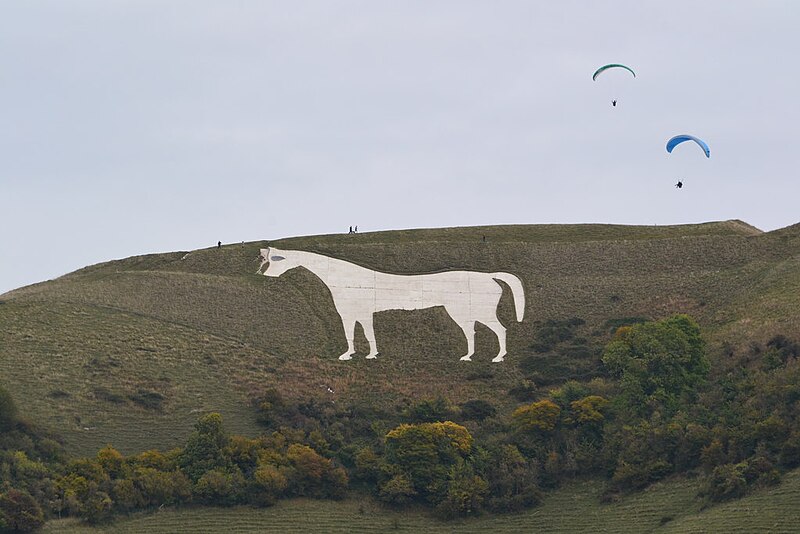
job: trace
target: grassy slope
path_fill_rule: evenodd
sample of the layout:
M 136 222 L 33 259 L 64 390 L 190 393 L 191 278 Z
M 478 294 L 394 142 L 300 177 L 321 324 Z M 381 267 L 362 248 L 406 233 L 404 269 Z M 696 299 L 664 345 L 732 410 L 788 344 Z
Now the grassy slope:
M 421 511 L 397 512 L 380 507 L 369 501 L 347 500 L 338 502 L 301 500 L 283 501 L 274 507 L 265 509 L 240 508 L 226 509 L 204 508 L 200 509 L 166 510 L 154 514 L 140 515 L 116 522 L 105 529 L 110 532 L 148 532 L 152 533 L 229 532 L 382 532 L 395 530 L 405 532 L 576 532 L 664 533 L 701 532 L 796 532 L 800 521 L 800 470 L 788 474 L 780 486 L 763 489 L 740 500 L 704 509 L 696 497 L 697 481 L 678 479 L 656 484 L 644 491 L 612 504 L 599 504 L 602 485 L 594 481 L 574 482 L 548 495 L 541 506 L 520 514 L 489 516 L 448 523 L 442 522 Z M 73 520 L 50 522 L 44 532 L 95 533 L 103 530 L 83 526 Z
M 305 270 L 294 270 L 277 279 L 255 275 L 261 243 L 135 257 L 91 266 L 58 279 L 13 291 L 0 297 L 0 379 L 31 417 L 65 436 L 70 451 L 89 455 L 108 442 L 126 452 L 169 447 L 185 439 L 198 412 L 210 410 L 222 411 L 229 430 L 251 435 L 259 431 L 246 402 L 260 391 L 273 385 L 289 396 L 317 396 L 328 400 L 390 403 L 442 394 L 455 402 L 482 397 L 505 409 L 515 404 L 506 391 L 524 378 L 515 364 L 533 342 L 534 321 L 580 317 L 597 329 L 606 319 L 633 316 L 659 317 L 681 311 L 695 315 L 714 341 L 764 340 L 778 332 L 800 338 L 797 307 L 800 284 L 800 228 L 765 234 L 739 221 L 679 226 L 549 225 L 418 230 L 293 238 L 274 242 L 274 246 L 326 253 L 383 271 L 407 274 L 455 269 L 513 272 L 521 277 L 527 291 L 525 321 L 514 323 L 513 303 L 507 288 L 498 313 L 509 329 L 509 355 L 505 364 L 490 364 L 497 342 L 489 331 L 479 325 L 475 362 L 458 362 L 467 346 L 462 334 L 441 308 L 411 312 L 386 312 L 376 315 L 375 326 L 381 357 L 376 361 L 339 362 L 336 357 L 346 348 L 343 333 L 325 285 Z M 144 393 L 164 396 L 161 410 L 148 409 L 133 399 Z M 363 336 L 358 343 L 362 355 L 367 351 Z M 329 397 L 325 385 L 337 391 Z

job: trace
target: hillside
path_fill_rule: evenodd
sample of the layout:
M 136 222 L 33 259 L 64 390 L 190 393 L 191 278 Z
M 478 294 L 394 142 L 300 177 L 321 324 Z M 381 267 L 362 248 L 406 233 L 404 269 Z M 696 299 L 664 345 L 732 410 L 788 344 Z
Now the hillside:
M 498 315 L 508 327 L 508 355 L 504 364 L 490 364 L 498 341 L 485 327 L 477 327 L 477 352 L 471 363 L 457 361 L 467 348 L 463 335 L 441 308 L 409 312 L 385 312 L 375 316 L 375 329 L 382 355 L 375 361 L 366 361 L 366 339 L 357 334 L 358 355 L 349 363 L 337 360 L 346 343 L 327 288 L 306 270 L 294 270 L 277 279 L 257 275 L 259 242 L 135 257 L 95 265 L 55 279 L 0 295 L 0 381 L 27 410 L 26 416 L 64 435 L 69 452 L 90 455 L 108 442 L 127 453 L 174 446 L 186 438 L 198 413 L 220 411 L 230 431 L 252 436 L 259 431 L 249 400 L 271 387 L 289 398 L 314 398 L 326 402 L 392 405 L 415 399 L 443 396 L 454 403 L 481 398 L 508 409 L 518 403 L 508 392 L 531 378 L 518 364 L 527 358 L 529 363 L 538 325 L 547 320 L 582 319 L 581 336 L 600 342 L 608 338 L 610 324 L 632 317 L 659 318 L 678 312 L 694 315 L 709 338 L 712 360 L 728 349 L 781 334 L 800 339 L 800 322 L 796 313 L 800 292 L 800 227 L 764 233 L 738 220 L 681 226 L 543 225 L 415 230 L 290 238 L 268 243 L 281 248 L 319 252 L 384 272 L 415 274 L 457 269 L 511 272 L 521 277 L 527 296 L 524 322 L 515 323 L 512 300 L 506 287 Z M 586 361 L 558 362 L 541 360 L 539 376 L 545 383 L 593 373 L 593 355 L 582 355 Z

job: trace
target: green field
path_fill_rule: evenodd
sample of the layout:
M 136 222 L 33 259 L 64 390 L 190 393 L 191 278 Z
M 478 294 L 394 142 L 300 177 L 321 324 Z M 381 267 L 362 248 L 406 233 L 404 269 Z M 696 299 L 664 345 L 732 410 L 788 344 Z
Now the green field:
M 603 485 L 595 481 L 573 482 L 547 496 L 541 506 L 519 514 L 481 517 L 445 523 L 422 511 L 391 511 L 368 500 L 320 501 L 299 499 L 279 502 L 276 506 L 264 509 L 242 507 L 226 509 L 210 508 L 166 509 L 150 514 L 140 514 L 97 529 L 85 526 L 72 519 L 50 522 L 43 532 L 75 533 L 120 532 L 178 533 L 245 532 L 464 532 L 610 532 L 638 533 L 657 532 L 669 533 L 764 532 L 797 532 L 800 524 L 800 472 L 796 471 L 787 475 L 781 485 L 759 491 L 740 500 L 703 509 L 703 503 L 695 497 L 698 485 L 694 480 L 678 479 L 656 484 L 642 492 L 610 504 L 601 504 L 599 500 Z

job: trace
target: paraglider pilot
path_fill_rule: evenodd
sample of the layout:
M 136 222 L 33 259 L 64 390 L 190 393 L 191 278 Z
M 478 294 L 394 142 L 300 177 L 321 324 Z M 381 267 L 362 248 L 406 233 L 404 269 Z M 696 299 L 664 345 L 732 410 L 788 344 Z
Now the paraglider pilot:
M 683 185 L 682 181 L 678 181 L 675 185 L 675 187 L 681 189 Z
M 615 107 L 617 103 L 617 101 L 616 100 L 612 100 L 612 106 Z

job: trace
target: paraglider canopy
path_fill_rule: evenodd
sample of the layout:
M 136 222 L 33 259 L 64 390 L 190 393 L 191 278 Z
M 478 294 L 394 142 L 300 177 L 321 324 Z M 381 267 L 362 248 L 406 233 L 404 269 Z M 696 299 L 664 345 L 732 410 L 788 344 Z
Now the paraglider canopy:
M 605 71 L 609 69 L 615 68 L 619 68 L 624 69 L 630 72 L 635 78 L 636 76 L 635 72 L 629 67 L 621 64 L 608 64 L 597 69 L 594 73 L 592 78 L 594 82 L 600 74 Z
M 703 140 L 693 136 L 684 134 L 685 135 L 679 135 L 672 138 L 667 142 L 666 149 L 668 153 L 671 153 L 676 146 L 686 141 L 693 141 L 699 145 L 703 150 L 707 158 L 710 158 L 710 150 L 707 144 Z

